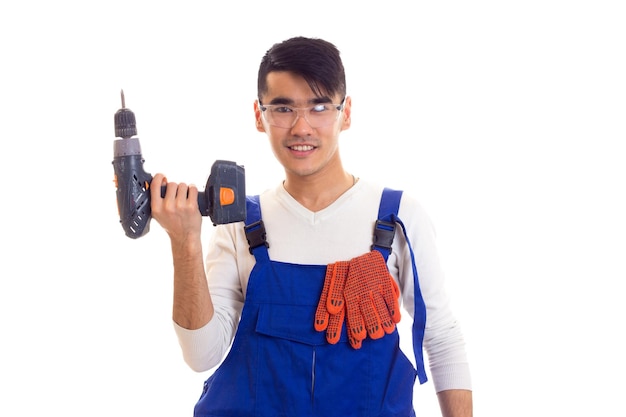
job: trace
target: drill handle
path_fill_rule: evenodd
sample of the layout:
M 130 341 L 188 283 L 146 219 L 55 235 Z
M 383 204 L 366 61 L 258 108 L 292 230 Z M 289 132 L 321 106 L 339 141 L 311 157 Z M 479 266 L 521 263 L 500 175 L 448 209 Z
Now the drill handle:
M 210 214 L 210 208 L 208 198 L 206 192 L 202 191 L 199 191 L 198 196 L 198 202 L 199 210 L 202 216 L 209 216 Z M 161 197 L 164 198 L 166 193 L 166 186 L 162 184 L 161 189 Z

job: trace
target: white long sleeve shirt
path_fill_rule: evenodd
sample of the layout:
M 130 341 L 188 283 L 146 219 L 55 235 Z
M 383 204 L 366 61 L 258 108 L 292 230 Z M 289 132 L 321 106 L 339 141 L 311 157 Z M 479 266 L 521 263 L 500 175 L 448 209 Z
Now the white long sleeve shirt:
M 267 235 L 269 256 L 271 260 L 296 264 L 326 265 L 339 260 L 349 260 L 370 251 L 383 186 L 360 180 L 328 207 L 318 212 L 312 212 L 301 205 L 280 185 L 260 195 L 261 212 Z M 471 389 L 471 381 L 464 340 L 460 327 L 449 307 L 449 301 L 444 286 L 444 277 L 435 243 L 435 233 L 429 217 L 417 201 L 404 192 L 397 217 L 404 223 L 415 257 L 421 291 L 427 310 L 427 319 L 424 340 L 431 376 L 437 392 L 449 389 Z M 250 253 L 242 223 L 217 226 L 212 235 L 206 258 L 206 272 L 215 313 L 211 321 L 200 329 L 190 330 L 174 325 L 185 360 L 190 367 L 199 372 L 208 370 L 218 365 L 227 353 L 235 333 L 243 306 L 249 275 L 256 261 Z M 400 227 L 396 229 L 392 250 L 387 263 L 391 274 L 399 283 L 403 308 L 413 315 L 413 273 L 409 248 Z

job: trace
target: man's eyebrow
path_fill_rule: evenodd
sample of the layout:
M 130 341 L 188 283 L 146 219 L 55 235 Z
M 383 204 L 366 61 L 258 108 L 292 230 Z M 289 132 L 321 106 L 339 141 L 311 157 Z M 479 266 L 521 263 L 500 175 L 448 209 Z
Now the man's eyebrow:
M 267 104 L 270 105 L 288 105 L 292 106 L 295 105 L 295 101 L 289 98 L 279 96 L 274 98 Z M 308 100 L 308 104 L 312 105 L 319 104 L 327 103 L 331 103 L 333 101 L 327 96 L 322 96 L 316 97 Z
M 295 102 L 291 99 L 284 97 L 280 97 L 280 96 L 272 99 L 268 104 L 271 105 L 293 105 L 294 103 Z
M 319 104 L 332 103 L 332 101 L 330 97 L 326 96 L 319 96 L 321 97 L 316 97 L 310 100 L 309 101 L 310 104 Z

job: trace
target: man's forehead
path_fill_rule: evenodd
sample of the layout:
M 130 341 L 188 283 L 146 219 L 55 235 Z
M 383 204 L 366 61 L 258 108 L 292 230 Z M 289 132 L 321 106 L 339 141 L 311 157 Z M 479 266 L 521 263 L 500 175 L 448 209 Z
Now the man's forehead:
M 319 94 L 316 94 L 307 81 L 302 76 L 288 72 L 275 71 L 267 74 L 266 83 L 267 89 L 262 98 L 264 103 L 270 104 L 270 101 L 280 104 L 311 104 L 332 102 L 338 98 L 323 91 Z

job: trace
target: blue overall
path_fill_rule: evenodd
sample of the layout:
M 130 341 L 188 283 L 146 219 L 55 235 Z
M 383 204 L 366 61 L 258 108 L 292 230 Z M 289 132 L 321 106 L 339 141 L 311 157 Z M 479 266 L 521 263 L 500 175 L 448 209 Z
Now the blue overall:
M 300 265 L 273 261 L 269 259 L 257 196 L 248 198 L 246 228 L 251 251 L 257 260 L 251 273 L 241 319 L 231 348 L 223 363 L 204 384 L 203 392 L 194 410 L 194 417 L 250 416 L 269 417 L 348 416 L 407 417 L 415 415 L 412 404 L 414 382 L 417 375 L 422 383 L 426 381 L 422 352 L 422 344 L 426 313 L 417 278 L 417 271 L 413 265 L 415 283 L 415 316 L 413 328 L 413 341 L 418 371 L 399 348 L 398 330 L 377 340 L 365 339 L 360 349 L 353 349 L 348 342 L 344 324 L 340 341 L 333 346 L 325 340 L 325 332 L 314 331 L 314 318 L 325 277 L 326 265 Z M 402 192 L 386 189 L 381 202 L 377 229 L 381 229 L 381 237 L 375 238 L 373 248 L 381 251 L 386 260 L 389 254 L 395 223 L 402 224 L 396 216 Z

